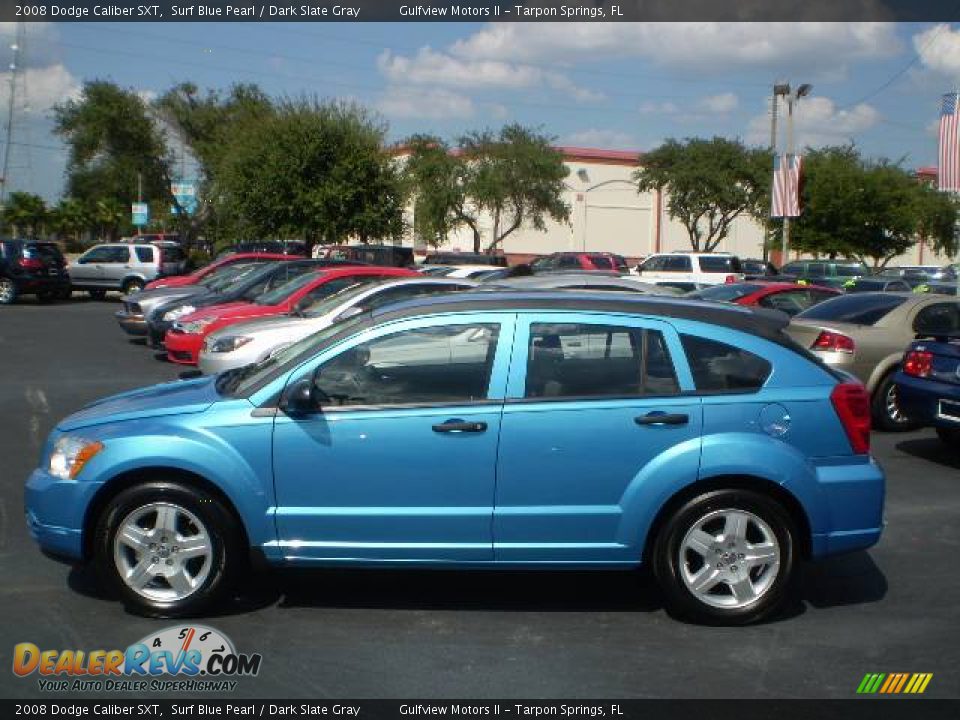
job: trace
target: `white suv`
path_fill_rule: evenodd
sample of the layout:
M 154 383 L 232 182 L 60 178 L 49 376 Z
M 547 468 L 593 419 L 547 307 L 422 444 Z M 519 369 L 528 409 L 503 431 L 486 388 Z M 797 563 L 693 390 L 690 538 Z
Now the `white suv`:
M 645 281 L 654 283 L 672 282 L 699 283 L 709 285 L 737 282 L 744 280 L 743 270 L 739 258 L 731 253 L 711 253 L 676 252 L 672 253 L 660 253 L 649 256 L 638 266 L 637 271 Z
M 88 291 L 94 298 L 102 298 L 108 290 L 118 290 L 126 294 L 141 290 L 149 282 L 163 275 L 177 273 L 178 263 L 169 250 L 149 244 L 107 243 L 94 246 L 70 264 L 68 271 L 73 289 Z

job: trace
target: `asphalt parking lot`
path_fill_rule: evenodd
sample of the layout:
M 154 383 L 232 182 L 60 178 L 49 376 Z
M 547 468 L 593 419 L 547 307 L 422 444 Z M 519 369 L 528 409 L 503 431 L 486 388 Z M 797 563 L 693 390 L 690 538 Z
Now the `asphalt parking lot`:
M 204 622 L 228 634 L 240 651 L 264 654 L 260 676 L 240 681 L 236 697 L 351 698 L 823 697 L 850 698 L 866 672 L 933 672 L 927 697 L 960 697 L 960 455 L 950 455 L 929 430 L 902 435 L 874 434 L 874 451 L 888 473 L 887 531 L 877 548 L 805 567 L 802 596 L 786 613 L 762 625 L 740 629 L 691 626 L 674 620 L 661 607 L 655 586 L 641 574 L 316 571 L 253 577 L 236 603 Z M 0 588 L 0 697 L 40 697 L 35 679 L 17 679 L 10 671 L 13 644 L 28 641 L 44 648 L 120 648 L 174 623 L 129 616 L 116 601 L 99 596 L 88 572 L 47 560 L 30 540 L 22 519 L 23 482 L 35 464 L 43 438 L 60 418 L 99 396 L 175 378 L 180 370 L 121 333 L 112 316 L 118 304 L 78 298 L 68 304 L 36 305 L 31 298 L 0 310 L 0 550 L 4 581 Z

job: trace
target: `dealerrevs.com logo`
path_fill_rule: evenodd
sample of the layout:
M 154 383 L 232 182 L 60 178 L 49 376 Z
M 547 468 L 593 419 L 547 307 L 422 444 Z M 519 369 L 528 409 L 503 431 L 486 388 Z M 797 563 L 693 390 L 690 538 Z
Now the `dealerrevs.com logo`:
M 238 653 L 230 639 L 215 629 L 199 625 L 179 625 L 151 634 L 123 650 L 117 649 L 108 650 L 42 649 L 32 642 L 15 644 L 13 656 L 13 673 L 22 678 L 37 676 L 38 688 L 43 691 L 56 692 L 98 691 L 135 692 L 233 691 L 238 683 L 237 677 L 256 676 L 259 672 L 263 655 Z

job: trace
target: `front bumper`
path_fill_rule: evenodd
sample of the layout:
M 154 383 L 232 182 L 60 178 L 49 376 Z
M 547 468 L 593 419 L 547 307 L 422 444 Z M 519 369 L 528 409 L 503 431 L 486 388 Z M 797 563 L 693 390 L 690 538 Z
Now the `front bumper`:
M 164 338 L 164 344 L 167 351 L 167 357 L 171 362 L 189 365 L 197 365 L 203 341 L 203 336 L 199 334 L 181 332 L 171 329 Z
M 56 555 L 75 560 L 83 560 L 83 525 L 86 511 L 100 484 L 74 480 L 62 480 L 38 468 L 28 478 L 25 488 L 25 517 L 29 532 L 42 549 Z
M 147 320 L 147 332 L 148 342 L 151 347 L 159 348 L 163 346 L 167 332 L 174 326 L 172 321 L 155 320 L 151 318 Z
M 136 336 L 146 336 L 148 333 L 148 326 L 145 317 L 141 314 L 130 313 L 126 311 L 122 310 L 115 313 L 115 317 L 119 325 L 126 333 Z
M 812 557 L 821 557 L 868 548 L 878 543 L 883 529 L 886 478 L 882 468 L 870 457 L 837 464 L 819 465 L 816 470 L 819 487 L 822 493 L 824 515 L 820 533 L 815 531 L 812 537 L 811 550 Z

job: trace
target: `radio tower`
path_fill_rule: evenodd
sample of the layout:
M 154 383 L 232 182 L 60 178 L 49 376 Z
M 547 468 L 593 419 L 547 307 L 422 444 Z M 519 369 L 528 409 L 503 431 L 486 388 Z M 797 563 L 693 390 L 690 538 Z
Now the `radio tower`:
M 2 175 L 0 175 L 0 208 L 5 204 L 8 184 L 8 176 L 13 137 L 14 120 L 18 79 L 21 71 L 20 64 L 21 51 L 25 44 L 26 28 L 26 23 L 19 21 L 16 25 L 16 33 L 14 43 L 9 47 L 12 51 L 12 60 L 9 66 L 10 73 L 6 115 L 5 138 L 2 166 Z

